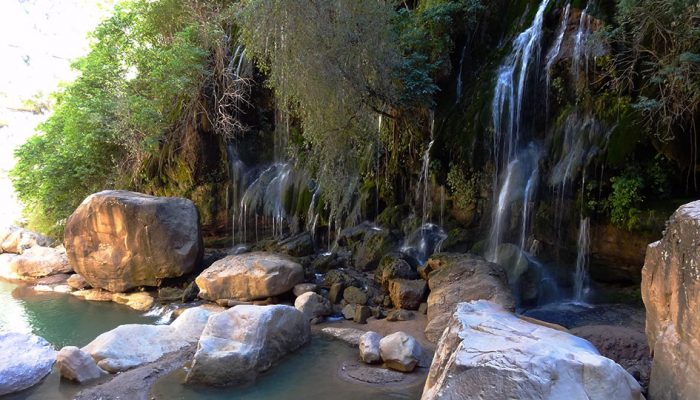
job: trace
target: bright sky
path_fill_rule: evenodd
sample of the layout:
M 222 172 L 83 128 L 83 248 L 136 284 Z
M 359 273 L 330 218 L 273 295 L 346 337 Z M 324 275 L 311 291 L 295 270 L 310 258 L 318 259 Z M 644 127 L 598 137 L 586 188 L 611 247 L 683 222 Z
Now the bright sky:
M 0 225 L 14 221 L 19 217 L 20 206 L 16 202 L 12 187 L 7 177 L 7 172 L 14 165 L 13 154 L 14 148 L 22 143 L 34 132 L 34 127 L 46 117 L 36 116 L 30 113 L 13 111 L 7 108 L 15 107 L 24 99 L 28 99 L 40 92 L 47 94 L 56 90 L 59 82 L 71 81 L 75 75 L 70 69 L 70 61 L 85 54 L 88 49 L 87 35 L 108 12 L 113 6 L 115 0 L 0 0 L 0 144 Z

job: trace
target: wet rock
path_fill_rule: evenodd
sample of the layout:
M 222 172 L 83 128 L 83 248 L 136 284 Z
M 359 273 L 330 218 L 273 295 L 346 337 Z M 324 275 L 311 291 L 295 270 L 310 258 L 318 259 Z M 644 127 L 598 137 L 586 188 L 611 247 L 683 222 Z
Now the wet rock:
M 367 323 L 367 319 L 372 316 L 371 310 L 368 306 L 358 305 L 355 308 L 354 322 L 361 324 L 365 324 Z
M 398 252 L 393 252 L 383 256 L 374 274 L 374 278 L 377 283 L 385 289 L 389 290 L 389 281 L 395 279 L 414 279 L 418 278 L 418 274 L 406 259 L 406 256 Z
M 52 240 L 46 236 L 12 225 L 0 229 L 0 253 L 6 253 L 23 254 L 25 250 L 37 246 L 48 247 L 52 245 Z
M 56 353 L 52 346 L 44 339 L 34 335 L 15 332 L 0 332 L 0 396 L 26 389 L 35 385 L 50 373 L 56 357 Z
M 363 305 L 367 304 L 368 299 L 367 294 L 357 287 L 352 286 L 345 289 L 343 293 L 343 299 L 350 304 L 356 304 Z
M 334 283 L 330 288 L 328 295 L 329 300 L 332 304 L 336 304 L 340 302 L 342 298 L 344 290 L 344 286 L 343 283 Z
M 411 336 L 403 332 L 399 331 L 385 337 L 380 340 L 380 349 L 381 357 L 387 367 L 391 369 L 403 372 L 412 372 L 419 363 L 422 353 L 421 345 Z
M 286 355 L 296 350 L 310 340 L 310 330 L 308 322 L 302 313 L 291 307 L 282 305 L 270 306 L 238 306 L 211 317 L 202 333 L 192 364 L 185 382 L 212 385 L 233 385 L 246 383 L 254 380 L 257 374 L 268 369 Z
M 84 352 L 77 347 L 72 346 L 68 346 L 61 349 L 56 356 L 56 363 L 60 374 L 63 378 L 80 383 L 84 383 L 98 378 L 103 375 L 104 371 L 100 369 L 90 355 Z
M 177 277 L 192 272 L 202 259 L 203 249 L 197 209 L 190 200 L 179 198 L 155 197 L 129 191 L 104 191 L 87 197 L 69 218 L 66 225 L 64 240 L 69 261 L 77 273 L 81 274 L 92 287 L 106 289 L 113 292 L 123 292 L 139 286 L 157 286 L 164 278 Z
M 392 250 L 397 244 L 397 238 L 387 229 L 382 228 L 368 222 L 364 222 L 354 227 L 348 228 L 342 231 L 339 238 L 339 243 L 350 248 L 353 254 L 352 267 L 359 271 L 368 271 L 376 268 L 379 262 L 384 255 Z
M 216 313 L 207 307 L 196 307 L 185 310 L 171 325 L 149 325 L 133 324 L 123 325 L 100 335 L 81 350 L 90 354 L 100 368 L 112 373 L 128 370 L 157 360 L 165 355 L 185 348 L 197 341 L 211 315 Z
M 416 280 L 396 279 L 389 282 L 389 291 L 392 302 L 396 307 L 409 310 L 416 310 L 424 299 L 427 291 L 427 283 L 423 280 Z
M 155 301 L 154 297 L 150 294 L 145 292 L 137 292 L 135 293 L 116 293 L 112 295 L 112 301 L 116 303 L 125 305 L 135 310 L 140 311 L 146 311 L 150 309 L 153 305 Z
M 219 299 L 252 300 L 262 299 L 286 293 L 303 280 L 304 273 L 301 265 L 284 256 L 272 253 L 262 252 L 255 252 L 239 255 L 229 256 L 214 263 L 197 277 L 195 281 L 200 290 L 199 297 L 212 301 Z
M 175 287 L 158 287 L 157 298 L 158 302 L 163 303 L 167 303 L 181 301 L 184 293 L 183 289 Z
M 342 313 L 345 319 L 350 320 L 354 319 L 355 315 L 356 305 L 354 304 L 348 304 L 342 309 Z
M 73 274 L 68 278 L 67 283 L 70 287 L 76 290 L 80 290 L 89 288 L 90 286 L 84 278 L 79 274 Z
M 415 316 L 413 312 L 401 309 L 397 310 L 393 310 L 387 313 L 387 321 L 392 321 L 390 322 L 399 321 L 404 321 L 413 320 Z
M 700 314 L 700 245 L 700 200 L 679 207 L 668 222 L 662 239 L 648 246 L 642 274 L 642 296 L 646 309 L 646 335 L 654 356 L 649 387 L 649 397 L 655 399 L 685 399 L 696 398 L 700 392 Z
M 183 293 L 182 298 L 182 303 L 186 303 L 194 301 L 198 298 L 199 291 L 200 291 L 198 286 L 197 286 L 196 282 L 193 281 L 186 287 Z
M 39 246 L 34 246 L 23 250 L 22 254 L 13 258 L 10 264 L 10 268 L 19 276 L 36 278 L 59 274 L 64 274 L 72 272 L 72 268 L 69 266 L 65 250 Z
M 297 297 L 300 296 L 305 293 L 310 292 L 315 292 L 317 289 L 317 285 L 312 283 L 302 283 L 294 286 L 293 290 L 293 294 Z
M 483 299 L 497 303 L 510 310 L 514 309 L 515 302 L 504 271 L 501 267 L 480 257 L 468 254 L 441 253 L 432 256 L 426 263 L 427 269 L 431 271 L 428 276 L 430 292 L 427 302 L 428 306 L 427 314 L 428 322 L 425 332 L 427 338 L 434 343 L 438 340 L 452 315 L 456 305 L 461 302 Z
M 470 393 L 477 393 L 482 400 L 511 398 L 524 399 L 605 399 L 638 400 L 643 398 L 639 384 L 618 364 L 600 355 L 590 343 L 573 335 L 521 320 L 498 304 L 482 300 L 458 305 L 439 341 L 422 398 L 426 400 L 454 398 L 470 398 Z
M 330 302 L 323 297 L 313 292 L 306 292 L 296 298 L 294 305 L 296 309 L 303 313 L 307 320 L 324 317 L 330 315 L 332 311 Z
M 570 333 L 587 340 L 592 343 L 603 356 L 609 358 L 619 364 L 639 382 L 643 389 L 648 388 L 649 379 L 651 371 L 652 357 L 647 342 L 646 337 L 642 331 L 621 326 L 601 325 L 591 325 L 572 329 Z
M 295 257 L 302 257 L 310 255 L 314 253 L 314 246 L 313 241 L 309 232 L 303 232 L 285 239 L 276 244 L 275 249 L 280 252 Z

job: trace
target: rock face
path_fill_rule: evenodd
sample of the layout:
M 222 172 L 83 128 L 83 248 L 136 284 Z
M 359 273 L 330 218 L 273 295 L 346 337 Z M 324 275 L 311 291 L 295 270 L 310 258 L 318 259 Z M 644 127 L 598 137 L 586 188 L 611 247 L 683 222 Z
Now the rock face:
M 600 355 L 590 343 L 567 333 L 524 321 L 498 305 L 485 300 L 459 304 L 439 342 L 421 400 L 446 399 L 545 399 L 550 400 L 565 399 L 598 400 L 611 399 L 622 400 L 643 399 L 640 386 L 620 365 Z
M 49 238 L 38 233 L 26 230 L 22 228 L 13 225 L 4 228 L 0 228 L 0 253 L 8 253 L 21 254 L 28 249 L 37 246 L 50 246 L 52 242 Z
M 310 328 L 308 322 L 302 313 L 292 307 L 282 305 L 260 306 L 244 306 L 234 307 L 210 318 L 200 338 L 191 368 L 186 376 L 186 382 L 214 385 L 235 385 L 253 381 L 257 374 L 268 369 L 285 355 L 294 351 L 310 340 Z
M 412 372 L 418 364 L 422 354 L 422 350 L 420 344 L 412 336 L 400 331 L 382 338 L 379 344 L 380 348 L 380 354 L 382 359 L 388 368 L 404 372 Z
M 313 292 L 306 292 L 296 298 L 294 305 L 296 309 L 303 313 L 307 320 L 311 320 L 315 318 L 324 317 L 331 314 L 332 310 L 330 302 L 325 298 Z
M 700 200 L 680 207 L 673 215 L 668 223 L 663 239 L 648 246 L 642 274 L 642 296 L 646 309 L 646 335 L 654 356 L 649 387 L 650 397 L 654 399 L 686 399 L 697 398 L 700 387 Z
M 65 250 L 47 247 L 38 246 L 34 246 L 24 250 L 22 254 L 14 258 L 11 263 L 11 269 L 19 276 L 36 278 L 59 274 L 64 274 L 72 272 L 72 268 L 69 265 Z
M 505 308 L 511 310 L 515 308 L 515 302 L 504 271 L 500 266 L 489 262 L 480 257 L 468 254 L 462 254 L 440 253 L 432 256 L 426 263 L 426 268 L 430 293 L 427 301 L 428 307 L 427 311 L 428 323 L 425 332 L 426 336 L 430 341 L 435 342 L 439 339 L 458 303 L 476 300 L 488 300 L 501 305 Z
M 203 248 L 197 209 L 190 200 L 179 198 L 155 197 L 129 191 L 104 191 L 88 196 L 69 218 L 66 225 L 64 241 L 70 264 L 93 287 L 106 289 L 113 292 L 123 292 L 138 286 L 157 286 L 162 279 L 181 276 L 194 270 L 202 258 Z
M 360 359 L 364 362 L 370 364 L 377 363 L 381 361 L 380 350 L 380 343 L 381 337 L 377 332 L 369 331 L 362 335 L 359 340 L 359 345 Z
M 379 227 L 374 224 L 368 222 L 364 222 L 356 226 L 348 228 L 342 231 L 339 238 L 339 244 L 350 248 L 353 255 L 352 265 L 355 270 L 362 271 L 367 271 L 376 268 L 381 258 L 393 248 L 397 243 L 397 238 L 387 229 Z
M 181 349 L 195 343 L 204 328 L 208 318 L 213 312 L 203 307 L 195 307 L 187 310 L 170 325 L 144 325 L 136 324 L 122 325 L 112 330 L 102 334 L 82 349 L 86 353 L 90 354 L 100 368 L 113 373 L 127 370 L 157 360 L 163 356 Z
M 255 252 L 229 256 L 215 262 L 196 278 L 196 283 L 200 290 L 199 296 L 204 299 L 212 301 L 219 299 L 230 299 L 246 301 L 266 298 L 279 295 L 292 290 L 294 286 L 302 281 L 304 276 L 303 267 L 299 264 L 284 256 L 272 253 L 262 252 Z
M 71 346 L 67 346 L 60 350 L 56 357 L 56 361 L 58 369 L 62 377 L 79 383 L 83 383 L 100 377 L 104 372 L 97 365 L 90 355 L 84 352 L 77 347 Z
M 410 310 L 417 310 L 424 298 L 427 289 L 427 283 L 423 280 L 416 280 L 397 279 L 389 281 L 389 291 L 391 299 L 395 307 Z
M 26 389 L 36 384 L 50 372 L 55 360 L 56 353 L 52 346 L 43 338 L 33 335 L 14 332 L 0 332 L 0 396 Z

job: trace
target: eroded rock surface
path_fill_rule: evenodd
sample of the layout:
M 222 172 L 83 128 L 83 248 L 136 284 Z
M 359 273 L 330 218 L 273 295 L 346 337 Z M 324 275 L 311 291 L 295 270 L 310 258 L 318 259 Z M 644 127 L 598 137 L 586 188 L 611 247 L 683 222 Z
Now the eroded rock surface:
M 183 198 L 155 197 L 129 191 L 104 191 L 88 196 L 69 218 L 66 225 L 64 240 L 69 261 L 74 268 L 92 287 L 106 289 L 113 292 L 123 292 L 139 286 L 157 286 L 163 278 L 178 277 L 193 271 L 201 261 L 203 249 L 197 209 L 191 201 Z
M 654 356 L 649 387 L 650 399 L 687 399 L 696 398 L 700 393 L 700 200 L 680 207 L 669 220 L 663 239 L 648 245 L 642 276 L 642 296 L 646 309 L 646 335 Z
M 59 372 L 63 378 L 77 382 L 82 383 L 99 378 L 104 372 L 97 365 L 90 355 L 83 351 L 79 348 L 74 346 L 66 346 L 59 351 L 56 357 L 56 361 Z
M 466 399 L 493 400 L 507 399 L 634 400 L 643 399 L 640 386 L 633 377 L 613 361 L 600 355 L 593 345 L 585 340 L 564 332 L 524 321 L 497 304 L 482 300 L 458 305 L 440 339 L 421 400 L 448 399 Z

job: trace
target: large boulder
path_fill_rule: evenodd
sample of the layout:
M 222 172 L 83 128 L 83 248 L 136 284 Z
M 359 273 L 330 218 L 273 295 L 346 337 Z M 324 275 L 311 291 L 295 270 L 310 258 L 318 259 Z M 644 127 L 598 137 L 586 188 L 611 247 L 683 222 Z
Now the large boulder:
M 425 332 L 426 336 L 430 341 L 435 342 L 439 339 L 458 303 L 481 299 L 491 301 L 501 305 L 506 309 L 513 310 L 515 306 L 515 301 L 507 281 L 506 274 L 501 267 L 480 257 L 469 254 L 440 253 L 432 256 L 427 262 L 425 270 L 429 271 L 427 276 L 430 292 L 427 302 L 428 306 L 427 312 L 428 322 Z
M 399 331 L 382 338 L 379 343 L 381 357 L 388 368 L 403 372 L 410 372 L 414 370 L 420 361 L 422 354 L 422 348 L 415 338 L 403 332 Z
M 650 397 L 654 399 L 686 399 L 697 398 L 700 390 L 700 201 L 696 201 L 680 207 L 669 220 L 663 239 L 648 245 L 644 266 L 642 270 L 642 296 L 646 309 L 646 333 L 650 347 L 654 356 L 649 387 Z
M 199 295 L 203 299 L 214 301 L 221 299 L 229 299 L 245 301 L 267 298 L 285 293 L 293 289 L 296 284 L 302 282 L 304 275 L 303 267 L 289 258 L 278 254 L 263 252 L 254 252 L 238 255 L 232 255 L 215 262 L 198 276 L 195 281 L 200 290 Z
M 8 253 L 21 254 L 28 249 L 37 246 L 49 246 L 53 243 L 51 239 L 38 233 L 26 230 L 26 229 L 12 225 L 0 228 L 0 253 Z
M 23 251 L 23 253 L 13 258 L 11 264 L 11 268 L 18 276 L 25 277 L 37 278 L 59 274 L 66 274 L 73 271 L 69 263 L 64 249 L 39 246 L 33 246 Z
M 186 377 L 186 382 L 213 385 L 233 385 L 246 383 L 254 380 L 258 373 L 266 370 L 287 354 L 294 351 L 310 340 L 310 326 L 302 313 L 290 306 L 278 305 L 264 306 L 240 305 L 211 317 L 202 333 L 191 367 Z
M 427 283 L 423 280 L 416 280 L 396 279 L 389 282 L 389 291 L 391 300 L 395 307 L 410 310 L 417 310 L 424 299 L 427 288 Z
M 77 347 L 72 346 L 68 346 L 61 349 L 56 356 L 56 362 L 60 375 L 64 378 L 80 383 L 82 383 L 99 378 L 104 372 L 97 365 L 91 356 Z
M 499 305 L 488 301 L 476 301 L 459 304 L 439 342 L 424 389 L 422 400 L 445 399 L 468 399 L 491 400 L 509 399 L 634 400 L 643 399 L 640 386 L 620 365 L 600 355 L 594 347 L 585 340 L 564 332 L 522 320 Z
M 0 396 L 26 389 L 33 386 L 50 373 L 56 357 L 56 353 L 52 346 L 44 339 L 34 335 L 15 332 L 0 332 Z
M 155 361 L 168 354 L 182 349 L 197 342 L 207 322 L 208 317 L 215 312 L 203 307 L 189 308 L 170 325 L 151 325 L 133 324 L 123 325 L 100 335 L 81 350 L 90 354 L 100 368 L 106 371 L 114 373 L 123 371 Z
M 114 292 L 123 292 L 138 286 L 157 286 L 164 278 L 177 277 L 192 272 L 201 261 L 203 248 L 197 209 L 192 201 L 181 198 L 157 197 L 127 191 L 103 191 L 87 197 L 69 218 L 66 225 L 64 240 L 69 261 L 77 273 L 81 274 L 92 287 L 101 288 Z

